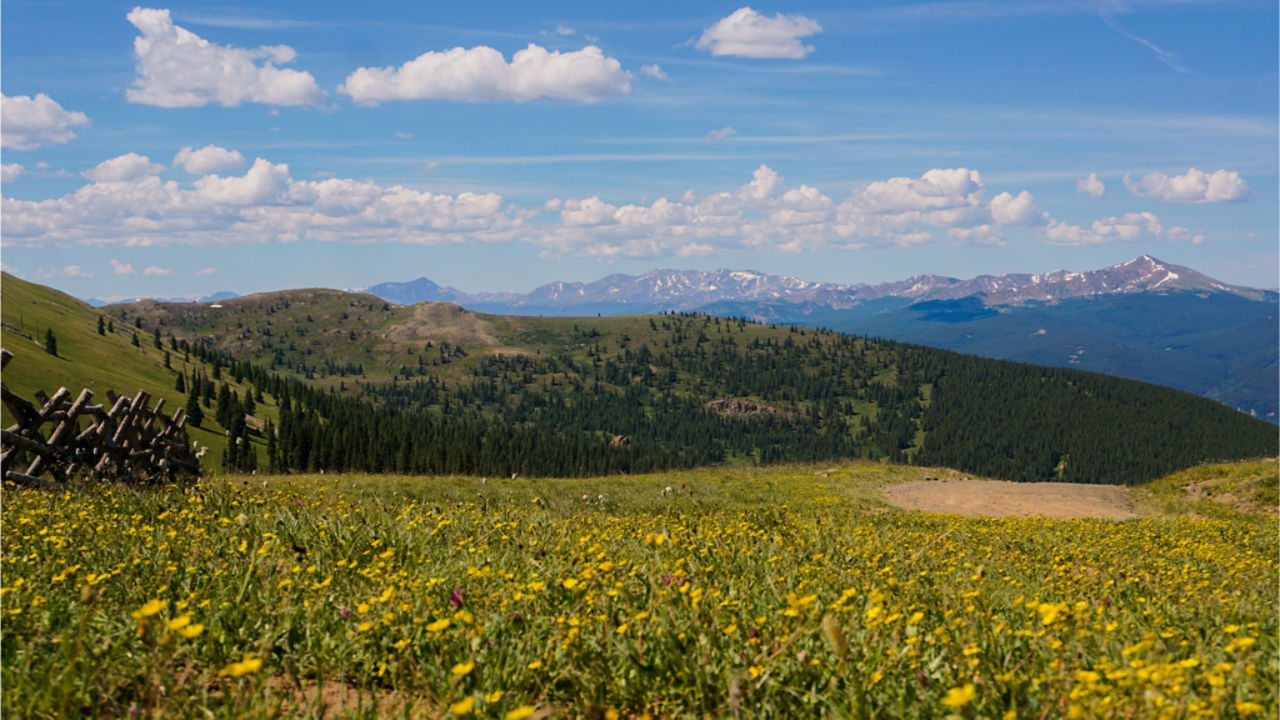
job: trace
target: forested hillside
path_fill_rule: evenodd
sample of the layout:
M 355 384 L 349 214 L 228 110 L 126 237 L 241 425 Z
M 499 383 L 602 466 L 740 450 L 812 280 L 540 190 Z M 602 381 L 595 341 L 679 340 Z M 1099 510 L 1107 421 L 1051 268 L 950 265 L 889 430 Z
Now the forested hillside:
M 803 328 L 771 326 L 696 314 L 603 318 L 523 318 L 480 315 L 444 303 L 394 307 L 368 296 L 330 291 L 298 291 L 241 298 L 216 305 L 147 303 L 104 309 L 118 318 L 157 329 L 226 362 L 279 404 L 279 428 L 266 463 L 283 470 L 333 469 L 409 472 L 455 472 L 584 475 L 742 462 L 761 463 L 855 457 L 944 465 L 1006 479 L 1133 483 L 1202 461 L 1276 454 L 1275 428 L 1207 400 L 1164 388 L 1092 374 L 974 358 L 939 350 Z
M 1213 399 L 1231 407 L 1276 423 L 1280 388 L 1277 382 L 1278 307 L 1273 293 L 1260 293 L 1262 300 L 1225 292 L 1172 290 L 988 306 L 980 296 L 919 302 L 890 296 L 845 309 L 824 308 L 814 304 L 722 302 L 698 309 L 712 314 L 754 317 L 778 323 L 830 328 L 838 331 L 927 345 L 987 357 L 1097 372 L 1164 385 Z

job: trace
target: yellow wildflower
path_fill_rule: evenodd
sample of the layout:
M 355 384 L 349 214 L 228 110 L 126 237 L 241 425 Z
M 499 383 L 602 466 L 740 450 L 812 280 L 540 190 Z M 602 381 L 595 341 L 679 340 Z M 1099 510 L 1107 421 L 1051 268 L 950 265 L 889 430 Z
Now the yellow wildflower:
M 230 664 L 218 672 L 219 677 L 229 676 L 230 677 L 239 677 L 256 671 L 262 666 L 262 660 L 257 658 L 246 656 L 244 660 Z
M 140 619 L 152 616 L 160 612 L 168 606 L 168 600 L 153 599 L 144 604 L 141 608 L 133 613 L 134 619 Z
M 976 695 L 976 690 L 975 685 L 971 683 L 967 683 L 963 687 L 959 687 L 950 689 L 942 700 L 943 704 L 953 709 L 958 709 L 965 706 L 973 700 Z

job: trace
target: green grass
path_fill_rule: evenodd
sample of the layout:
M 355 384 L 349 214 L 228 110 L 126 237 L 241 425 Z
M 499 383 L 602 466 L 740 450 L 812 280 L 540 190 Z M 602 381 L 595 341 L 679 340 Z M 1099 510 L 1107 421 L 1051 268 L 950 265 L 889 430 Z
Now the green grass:
M 1275 522 L 1163 517 L 1129 521 L 964 518 L 892 510 L 881 503 L 878 488 L 893 482 L 947 474 L 944 470 L 857 463 L 572 480 L 334 475 L 210 478 L 191 488 L 90 487 L 64 495 L 6 489 L 1 531 L 4 716 L 349 717 L 510 717 L 532 710 L 557 717 L 943 717 L 1268 717 L 1277 711 L 1275 588 L 1280 579 Z
M 1197 466 L 1156 479 L 1138 488 L 1140 507 L 1170 515 L 1183 515 L 1192 513 L 1203 516 L 1230 520 L 1248 516 L 1274 517 L 1280 508 L 1280 469 L 1275 458 L 1231 463 L 1216 463 Z

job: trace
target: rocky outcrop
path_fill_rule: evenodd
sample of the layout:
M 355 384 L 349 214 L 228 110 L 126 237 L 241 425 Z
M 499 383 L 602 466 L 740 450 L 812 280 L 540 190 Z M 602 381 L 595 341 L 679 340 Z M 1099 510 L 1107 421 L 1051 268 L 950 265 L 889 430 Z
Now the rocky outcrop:
M 727 415 L 772 414 L 778 412 L 775 408 L 746 400 L 731 398 L 708 402 L 707 407 L 716 412 Z

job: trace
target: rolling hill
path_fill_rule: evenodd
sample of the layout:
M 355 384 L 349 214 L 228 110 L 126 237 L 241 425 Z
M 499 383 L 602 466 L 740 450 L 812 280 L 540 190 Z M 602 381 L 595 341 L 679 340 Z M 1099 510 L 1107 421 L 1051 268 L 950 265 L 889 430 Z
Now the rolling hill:
M 1203 461 L 1276 454 L 1275 428 L 1207 400 L 1165 388 L 1093 374 L 984 359 L 923 347 L 791 326 L 767 325 L 690 313 L 599 318 L 550 318 L 485 315 L 440 302 L 400 307 L 367 294 L 312 289 L 247 296 L 212 304 L 144 302 L 101 309 L 119 323 L 135 322 L 254 369 L 250 381 L 281 400 L 279 463 L 298 469 L 366 469 L 408 472 L 509 472 L 580 475 L 729 463 L 759 463 L 862 457 L 949 466 L 1005 479 L 1133 483 Z

